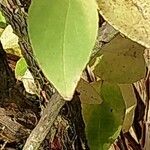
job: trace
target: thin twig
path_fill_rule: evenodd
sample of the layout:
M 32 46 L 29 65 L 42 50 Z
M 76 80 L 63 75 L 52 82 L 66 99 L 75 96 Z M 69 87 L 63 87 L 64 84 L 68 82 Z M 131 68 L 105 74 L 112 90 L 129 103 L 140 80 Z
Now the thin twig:
M 0 150 L 4 150 L 6 145 L 8 141 L 6 140 L 3 144 Z

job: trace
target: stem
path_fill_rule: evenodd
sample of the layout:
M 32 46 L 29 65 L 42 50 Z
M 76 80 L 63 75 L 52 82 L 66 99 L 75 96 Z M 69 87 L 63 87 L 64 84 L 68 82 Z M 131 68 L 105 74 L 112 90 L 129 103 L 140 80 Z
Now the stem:
M 33 130 L 27 140 L 24 146 L 23 150 L 37 150 L 42 142 L 43 141 L 50 130 L 51 126 L 52 126 L 54 121 L 58 114 L 58 113 L 63 105 L 65 104 L 65 102 L 59 95 L 59 94 L 55 93 L 57 94 L 54 94 L 51 98 L 50 103 L 49 101 L 45 109 L 44 110 L 39 122 L 38 123 L 37 125 Z

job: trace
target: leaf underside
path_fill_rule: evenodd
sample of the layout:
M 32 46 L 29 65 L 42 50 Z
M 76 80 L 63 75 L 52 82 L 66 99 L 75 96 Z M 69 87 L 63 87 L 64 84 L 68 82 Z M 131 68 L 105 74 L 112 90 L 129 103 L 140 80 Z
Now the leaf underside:
M 75 88 L 80 78 L 80 76 L 88 61 L 93 47 L 95 43 L 98 27 L 98 21 L 97 6 L 95 0 L 56 0 L 33 0 L 29 12 L 28 24 L 29 24 L 28 31 L 29 29 L 29 34 L 34 51 L 40 65 L 46 76 L 55 87 L 58 91 L 63 97 L 64 99 L 69 100 L 72 98 Z

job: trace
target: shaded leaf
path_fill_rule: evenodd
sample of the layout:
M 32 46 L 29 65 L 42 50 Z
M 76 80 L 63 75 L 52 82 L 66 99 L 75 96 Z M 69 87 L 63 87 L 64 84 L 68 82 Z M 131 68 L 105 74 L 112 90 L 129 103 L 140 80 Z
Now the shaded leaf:
M 90 83 L 81 78 L 79 82 L 76 90 L 79 92 L 79 96 L 82 104 L 101 104 L 102 102 L 101 95 L 100 97 L 100 93 L 101 83 L 102 85 L 101 81 L 93 82 Z
M 109 42 L 120 32 L 116 30 L 112 27 L 112 26 L 105 22 L 104 22 L 100 28 L 99 29 L 97 38 L 94 49 L 93 50 L 91 58 L 92 57 L 100 50 L 100 49 L 103 45 L 104 43 Z
M 6 25 L 6 21 L 3 15 L 2 14 L 1 10 L 0 12 L 0 28 L 4 28 Z
M 120 89 L 121 89 L 122 95 L 124 99 L 126 107 L 126 112 L 124 121 L 123 126 L 122 128 L 123 132 L 128 132 L 130 128 L 132 125 L 134 118 L 135 111 L 136 105 L 136 98 L 134 92 L 133 86 L 130 84 L 121 84 L 123 85 L 119 85 Z
M 49 79 L 58 91 L 63 97 L 64 99 L 69 100 L 71 99 L 78 82 L 81 74 L 86 65 L 89 60 L 92 49 L 94 46 L 97 34 L 98 26 L 98 21 L 97 6 L 95 0 L 50 0 L 52 1 L 46 0 L 34 0 L 30 8 L 28 21 L 29 27 L 29 34 L 34 51 L 40 65 L 48 79 Z
M 121 36 L 121 35 L 116 36 L 111 42 L 103 46 L 101 50 L 95 56 L 90 62 L 91 69 L 92 69 L 96 76 L 98 76 L 103 80 L 115 83 L 132 83 L 139 80 L 145 76 L 146 68 L 144 59 L 143 54 L 145 52 L 143 52 L 145 48 L 135 42 L 131 41 L 131 40 Z
M 101 105 L 87 104 L 82 104 L 83 111 L 83 115 L 85 122 L 86 128 L 86 132 L 88 140 L 91 150 L 108 150 L 110 146 L 115 140 L 119 135 L 122 126 L 125 113 L 125 106 L 121 91 L 120 90 L 119 86 L 118 86 L 114 84 L 105 83 L 102 85 L 101 92 L 101 97 L 103 101 Z
M 148 48 L 150 48 L 150 1 L 148 0 L 111 0 L 107 1 L 105 0 L 98 0 L 98 4 L 100 9 L 100 13 L 104 18 L 107 21 L 114 27 L 128 37 L 137 42 Z

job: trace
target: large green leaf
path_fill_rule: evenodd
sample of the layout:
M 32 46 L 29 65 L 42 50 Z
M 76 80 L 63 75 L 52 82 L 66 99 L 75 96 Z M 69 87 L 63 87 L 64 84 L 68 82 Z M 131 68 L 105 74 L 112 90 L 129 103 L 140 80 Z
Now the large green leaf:
M 144 59 L 143 55 L 144 51 L 145 48 L 139 44 L 136 43 L 127 38 L 121 36 L 121 35 L 117 35 L 110 43 L 107 44 L 98 52 L 90 63 L 91 68 L 95 74 L 104 80 L 109 82 L 118 83 L 132 83 L 136 81 L 137 81 L 145 76 L 145 72 L 146 68 Z
M 97 0 L 99 5 L 101 15 L 105 18 L 104 19 L 108 21 L 111 25 L 124 34 L 128 37 L 137 42 L 147 47 L 148 48 L 150 48 L 150 0 Z
M 91 149 L 92 150 L 108 150 L 110 145 L 111 145 L 118 136 L 121 130 L 125 113 L 125 106 L 121 91 L 120 90 L 119 86 L 118 86 L 114 84 L 104 83 L 101 88 L 101 97 L 103 101 L 102 104 L 98 105 L 94 104 L 82 104 L 83 114 L 84 119 L 85 121 L 87 138 L 88 138 L 89 145 Z
M 39 63 L 48 79 L 50 80 L 58 91 L 63 97 L 64 99 L 69 100 L 71 99 L 82 72 L 86 65 L 89 60 L 92 49 L 94 46 L 96 39 L 98 27 L 98 21 L 97 6 L 95 0 L 33 0 L 29 12 L 28 24 L 29 34 L 34 51 Z

